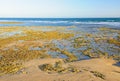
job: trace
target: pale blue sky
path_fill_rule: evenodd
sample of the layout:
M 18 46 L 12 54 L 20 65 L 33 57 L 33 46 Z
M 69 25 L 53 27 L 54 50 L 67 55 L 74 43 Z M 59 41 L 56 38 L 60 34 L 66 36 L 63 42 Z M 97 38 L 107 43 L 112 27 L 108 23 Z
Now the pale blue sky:
M 56 18 L 63 17 L 120 17 L 120 0 L 0 0 L 0 17 L 58 17 Z

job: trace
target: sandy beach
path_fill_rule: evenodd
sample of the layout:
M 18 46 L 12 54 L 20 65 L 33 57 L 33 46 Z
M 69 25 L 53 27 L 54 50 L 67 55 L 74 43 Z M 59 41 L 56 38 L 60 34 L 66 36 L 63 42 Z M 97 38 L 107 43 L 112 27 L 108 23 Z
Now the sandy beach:
M 115 63 L 114 60 L 108 59 L 96 59 L 86 60 L 75 62 L 69 63 L 64 65 L 70 65 L 75 67 L 79 69 L 81 71 L 78 73 L 72 73 L 70 72 L 61 74 L 57 73 L 53 73 L 49 74 L 40 70 L 38 66 L 46 63 L 55 63 L 55 62 L 60 60 L 61 61 L 63 60 L 59 59 L 35 59 L 37 60 L 32 60 L 28 62 L 24 63 L 26 67 L 25 71 L 27 72 L 25 73 L 16 74 L 12 75 L 8 75 L 0 77 L 0 81 L 120 81 L 120 68 L 116 66 L 112 65 Z M 99 72 L 105 75 L 105 79 L 101 79 L 100 77 L 97 77 L 92 73 L 89 71 L 94 71 Z

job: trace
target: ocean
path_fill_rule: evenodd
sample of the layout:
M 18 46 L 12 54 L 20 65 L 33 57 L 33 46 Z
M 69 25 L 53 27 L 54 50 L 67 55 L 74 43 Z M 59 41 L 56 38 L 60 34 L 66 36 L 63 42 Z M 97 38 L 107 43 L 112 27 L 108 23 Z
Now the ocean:
M 86 27 L 102 27 L 100 26 L 105 27 L 103 26 L 108 27 L 116 28 L 120 29 L 120 18 L 0 18 L 0 22 L 24 22 L 21 24 L 22 23 L 18 24 L 0 24 L 0 26 L 71 26 Z

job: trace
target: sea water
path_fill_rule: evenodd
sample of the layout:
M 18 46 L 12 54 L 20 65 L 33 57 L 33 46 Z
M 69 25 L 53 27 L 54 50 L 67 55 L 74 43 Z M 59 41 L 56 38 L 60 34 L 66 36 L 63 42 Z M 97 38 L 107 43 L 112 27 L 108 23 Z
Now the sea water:
M 15 24 L 0 24 L 0 26 L 72 26 L 85 27 L 89 28 L 94 27 L 99 27 L 104 26 L 109 27 L 116 28 L 120 29 L 120 18 L 0 18 L 0 22 L 21 22 L 23 23 Z

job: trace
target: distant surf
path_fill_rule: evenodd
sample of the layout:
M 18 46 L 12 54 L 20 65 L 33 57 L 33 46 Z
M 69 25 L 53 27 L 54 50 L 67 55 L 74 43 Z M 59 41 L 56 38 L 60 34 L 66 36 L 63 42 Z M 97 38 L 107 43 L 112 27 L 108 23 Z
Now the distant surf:
M 111 27 L 120 28 L 120 18 L 0 18 L 0 22 L 22 22 L 24 23 L 16 24 L 0 24 L 0 26 L 72 26 L 87 27 L 94 27 L 107 26 Z

